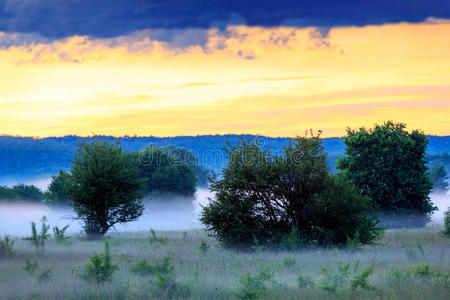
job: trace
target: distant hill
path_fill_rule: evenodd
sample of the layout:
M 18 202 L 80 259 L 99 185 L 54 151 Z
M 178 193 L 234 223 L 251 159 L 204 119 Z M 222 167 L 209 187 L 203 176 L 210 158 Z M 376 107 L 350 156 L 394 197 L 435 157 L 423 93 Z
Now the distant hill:
M 226 163 L 225 154 L 222 150 L 227 141 L 234 145 L 242 138 L 247 139 L 255 139 L 254 135 L 202 135 L 200 136 L 156 137 L 118 137 L 107 136 L 85 137 L 74 136 L 52 137 L 38 139 L 26 137 L 0 136 L 0 177 L 9 177 L 24 178 L 56 174 L 60 169 L 67 170 L 70 166 L 70 161 L 79 142 L 90 141 L 94 138 L 106 139 L 110 141 L 119 141 L 125 151 L 139 150 L 151 143 L 160 146 L 172 145 L 186 148 L 192 151 L 198 156 L 200 164 L 219 173 Z M 447 168 L 450 164 L 449 156 L 442 156 L 441 152 L 450 152 L 450 136 L 429 136 L 428 154 L 431 160 L 439 159 L 448 161 Z M 331 170 L 335 170 L 335 162 L 344 152 L 344 145 L 341 138 L 323 138 L 323 144 L 329 158 L 328 162 Z M 289 142 L 290 138 L 274 138 L 258 136 L 258 142 L 264 147 L 269 147 L 274 152 L 280 152 Z

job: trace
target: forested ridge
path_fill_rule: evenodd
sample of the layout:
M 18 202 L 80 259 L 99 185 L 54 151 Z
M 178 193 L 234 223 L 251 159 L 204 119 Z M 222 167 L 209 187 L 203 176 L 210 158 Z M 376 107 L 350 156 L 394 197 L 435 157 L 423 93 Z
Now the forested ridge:
M 199 164 L 218 172 L 226 165 L 226 157 L 223 151 L 227 141 L 234 146 L 241 138 L 248 139 L 254 139 L 254 135 L 205 135 L 193 136 L 159 137 L 150 136 L 146 137 L 128 136 L 121 137 L 105 136 L 83 137 L 75 136 L 53 137 L 43 138 L 21 137 L 2 135 L 0 139 L 0 177 L 22 177 L 57 174 L 60 169 L 67 170 L 70 165 L 70 161 L 79 142 L 86 141 L 90 142 L 95 138 L 112 141 L 118 140 L 125 151 L 137 151 L 151 143 L 161 147 L 170 145 L 190 149 L 198 158 Z M 448 170 L 450 166 L 450 136 L 427 136 L 429 141 L 427 149 L 427 159 L 431 165 L 443 162 Z M 336 160 L 344 154 L 344 146 L 342 138 L 323 138 L 323 145 L 328 156 L 328 166 L 334 172 Z M 264 148 L 269 147 L 273 153 L 280 152 L 290 139 L 285 137 L 274 138 L 270 137 L 258 136 L 258 143 Z

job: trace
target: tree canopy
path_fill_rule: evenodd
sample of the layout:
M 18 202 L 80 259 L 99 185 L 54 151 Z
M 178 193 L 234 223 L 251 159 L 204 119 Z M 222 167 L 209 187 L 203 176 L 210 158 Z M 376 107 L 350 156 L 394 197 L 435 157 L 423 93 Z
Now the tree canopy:
M 39 202 L 44 199 L 44 194 L 36 187 L 32 185 L 18 184 L 10 188 L 6 186 L 0 186 L 0 200 L 15 201 L 26 201 Z
M 427 171 L 425 156 L 427 144 L 427 139 L 423 132 L 415 130 L 410 133 L 406 130 L 406 124 L 389 121 L 381 125 L 376 125 L 370 129 L 361 128 L 357 130 L 348 129 L 344 142 L 346 146 L 346 156 L 338 162 L 338 167 L 356 186 L 361 194 L 369 197 L 373 206 L 376 210 L 392 214 L 410 214 L 427 215 L 432 213 L 435 209 L 429 197 L 430 190 L 432 186 Z
M 221 179 L 212 179 L 211 188 L 214 196 L 209 205 L 203 208 L 201 220 L 208 230 L 226 246 L 247 247 L 255 243 L 277 245 L 287 238 L 294 238 L 305 243 L 328 244 L 345 244 L 348 239 L 357 239 L 359 243 L 370 243 L 378 236 L 379 232 L 376 226 L 376 220 L 366 215 L 369 209 L 366 198 L 359 195 L 351 184 L 328 174 L 325 155 L 319 137 L 312 138 L 297 138 L 292 142 L 278 155 L 272 154 L 269 149 L 262 150 L 258 144 L 245 139 L 235 146 L 230 145 L 225 149 L 228 155 L 228 162 Z
M 145 178 L 146 182 L 146 193 L 150 194 L 156 192 L 161 193 L 172 193 L 186 195 L 194 195 L 196 188 L 196 177 L 194 173 L 194 169 L 178 156 L 171 151 L 164 148 L 150 144 L 139 152 L 131 154 L 138 163 L 141 177 Z
M 438 192 L 444 192 L 448 191 L 449 187 L 449 185 L 447 181 L 449 179 L 443 163 L 440 163 L 431 168 L 430 173 L 430 179 L 432 183 L 433 187 L 433 191 Z
M 106 141 L 94 140 L 93 142 L 80 144 L 72 162 L 71 168 L 65 184 L 67 194 L 79 219 L 84 220 L 84 229 L 90 238 L 97 238 L 102 236 L 115 224 L 133 221 L 143 214 L 144 207 L 142 201 L 144 189 L 144 180 L 140 178 L 138 167 L 129 155 L 125 155 L 119 144 Z
M 48 186 L 48 190 L 45 194 L 46 198 L 46 203 L 51 205 L 66 204 L 70 204 L 69 198 L 67 194 L 65 185 L 68 178 L 69 174 L 61 170 L 57 175 L 53 176 L 50 185 Z

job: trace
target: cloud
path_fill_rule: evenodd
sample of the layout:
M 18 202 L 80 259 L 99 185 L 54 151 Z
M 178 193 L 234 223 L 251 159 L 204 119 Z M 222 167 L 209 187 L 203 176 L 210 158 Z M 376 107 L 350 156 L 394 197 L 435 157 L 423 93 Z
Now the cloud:
M 331 28 L 329 27 L 316 27 L 310 31 L 309 36 L 314 48 L 330 48 L 331 44 L 330 43 L 330 32 Z
M 430 24 L 436 25 L 437 24 L 450 24 L 450 19 L 441 19 L 433 17 L 428 17 L 425 21 L 425 23 Z
M 201 29 L 217 28 L 223 29 L 231 25 L 241 25 L 271 27 L 287 25 L 310 27 L 361 26 L 372 24 L 378 24 L 402 22 L 421 22 L 432 16 L 435 20 L 450 19 L 450 3 L 446 0 L 381 0 L 375 1 L 343 0 L 339 1 L 325 0 L 310 1 L 288 0 L 267 1 L 255 0 L 240 1 L 210 0 L 156 0 L 152 1 L 134 0 L 0 0 L 0 31 L 35 33 L 47 38 L 63 38 L 75 35 L 98 37 L 102 38 L 119 36 L 146 29 L 184 29 L 188 28 Z M 201 39 L 201 35 L 193 33 L 195 37 Z M 177 40 L 183 45 L 187 40 Z M 165 38 L 166 31 L 161 38 Z

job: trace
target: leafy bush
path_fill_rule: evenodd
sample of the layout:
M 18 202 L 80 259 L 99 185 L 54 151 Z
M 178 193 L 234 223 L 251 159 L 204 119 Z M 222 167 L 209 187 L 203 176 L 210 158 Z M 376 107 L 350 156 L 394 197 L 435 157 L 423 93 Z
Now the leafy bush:
M 158 237 L 156 236 L 156 232 L 152 229 L 150 230 L 151 234 L 150 241 L 150 245 L 153 245 L 155 243 L 159 243 L 163 245 L 166 245 L 168 241 L 168 239 L 163 237 Z
M 132 265 L 130 269 L 131 272 L 142 276 L 154 274 L 155 272 L 155 270 L 153 264 L 150 263 L 144 259 L 143 259 L 138 262 Z
M 46 269 L 42 271 L 37 275 L 38 282 L 39 281 L 46 281 L 50 279 L 51 279 L 52 275 L 52 270 L 50 269 Z
M 442 270 L 437 267 L 432 267 L 431 265 L 424 263 L 419 263 L 419 264 L 407 267 L 408 268 L 393 268 L 383 275 L 388 282 L 392 286 L 397 285 L 403 281 L 412 279 L 413 278 L 419 278 L 429 280 L 440 283 L 444 285 L 450 285 L 450 272 L 447 270 Z
M 59 243 L 63 243 L 67 242 L 68 239 L 70 239 L 70 237 L 66 236 L 65 233 L 69 226 L 70 225 L 67 225 L 60 229 L 58 226 L 54 226 L 53 229 L 54 237 L 55 241 Z
M 88 264 L 84 268 L 83 273 L 79 275 L 83 279 L 88 282 L 92 282 L 93 279 L 98 283 L 100 283 L 111 280 L 114 273 L 119 267 L 112 263 L 112 258 L 110 254 L 110 249 L 109 244 L 106 240 L 105 245 L 105 249 L 104 254 L 96 254 L 89 259 Z
M 206 254 L 206 253 L 210 247 L 207 243 L 206 241 L 202 240 L 201 239 L 200 243 L 199 247 L 198 247 L 200 251 L 203 255 Z
M 302 275 L 300 274 L 297 278 L 297 286 L 301 289 L 306 288 L 310 288 L 314 286 L 315 285 L 311 277 L 306 275 Z
M 295 267 L 296 262 L 296 258 L 294 257 L 288 256 L 283 260 L 282 265 L 283 266 L 289 268 L 293 267 L 294 265 Z
M 51 236 L 47 233 L 50 227 L 47 223 L 47 221 L 48 221 L 46 216 L 41 217 L 41 229 L 39 235 L 36 227 L 36 223 L 32 222 L 31 227 L 32 233 L 30 237 L 24 238 L 24 240 L 30 241 L 36 248 L 37 249 L 44 249 L 45 243 L 45 241 Z
M 61 170 L 60 170 L 58 175 L 53 176 L 47 192 L 45 193 L 46 199 L 46 203 L 52 205 L 62 205 L 60 204 L 66 205 L 71 204 L 70 200 L 65 187 L 67 179 L 69 178 L 69 174 Z
M 443 162 L 440 163 L 432 167 L 430 171 L 430 179 L 432 183 L 434 192 L 445 192 L 449 190 L 449 185 L 447 181 L 449 179 Z
M 368 278 L 373 272 L 373 267 L 372 265 L 370 266 L 361 272 L 361 273 L 351 280 L 351 286 L 353 289 L 357 289 L 359 286 L 360 288 L 368 290 L 373 288 L 368 284 Z
M 131 272 L 141 275 L 141 276 L 157 274 L 168 274 L 173 272 L 174 268 L 172 261 L 172 254 L 170 251 L 167 255 L 162 258 L 157 260 L 154 264 L 148 262 L 144 259 L 131 266 Z
M 319 281 L 319 287 L 327 291 L 332 292 L 336 292 L 338 288 L 345 286 L 348 282 L 351 272 L 349 263 L 344 265 L 340 263 L 336 271 L 327 267 L 323 267 L 320 271 L 321 277 Z
M 446 212 L 444 214 L 444 234 L 450 237 L 450 208 L 448 208 Z
M 142 275 L 152 274 L 156 276 L 155 284 L 155 288 L 152 294 L 161 299 L 173 299 L 184 298 L 189 297 L 191 291 L 191 287 L 181 283 L 177 282 L 174 276 L 174 266 L 172 262 L 172 254 L 170 251 L 167 255 L 162 258 L 157 260 L 153 265 L 144 260 L 142 260 L 136 264 L 132 266 L 132 272 Z
M 253 274 L 247 273 L 242 276 L 238 278 L 239 288 L 237 293 L 238 299 L 248 300 L 261 299 L 264 295 L 267 288 L 266 285 L 267 282 L 272 280 L 274 276 L 273 272 L 271 271 L 269 267 L 262 267 L 258 274 Z
M 6 236 L 2 239 L 0 239 L 0 258 L 2 258 L 11 257 L 14 253 L 15 252 L 14 247 L 14 241 L 12 240 L 7 236 Z
M 39 267 L 38 264 L 37 260 L 31 261 L 27 258 L 25 258 L 25 264 L 23 268 L 25 271 L 31 274 L 34 274 L 38 268 Z
M 371 129 L 347 130 L 347 136 L 343 139 L 346 146 L 346 157 L 339 161 L 338 168 L 342 170 L 343 175 L 347 176 L 357 187 L 358 191 L 364 196 L 368 196 L 374 209 L 381 212 L 386 212 L 394 216 L 399 215 L 422 215 L 429 216 L 435 209 L 429 197 L 432 186 L 427 171 L 425 157 L 426 147 L 428 142 L 426 137 L 422 132 L 415 130 L 410 133 L 405 130 L 406 124 L 389 122 L 376 126 Z M 421 226 L 425 225 L 428 219 L 424 218 Z
M 297 138 L 279 155 L 274 155 L 268 150 L 261 150 L 257 142 L 243 141 L 226 149 L 229 159 L 222 178 L 212 180 L 211 187 L 214 197 L 208 206 L 202 208 L 201 221 L 212 234 L 225 246 L 238 247 L 249 247 L 257 241 L 259 247 L 265 245 L 294 248 L 307 244 L 319 245 L 334 244 L 345 244 L 348 238 L 354 238 L 358 235 L 359 243 L 366 244 L 375 240 L 382 233 L 377 227 L 375 218 L 368 216 L 370 209 L 367 198 L 359 195 L 354 186 L 346 178 L 329 176 L 325 161 L 326 157 L 319 138 Z

